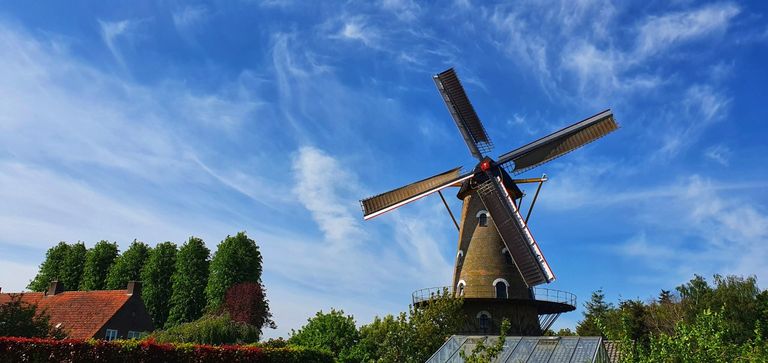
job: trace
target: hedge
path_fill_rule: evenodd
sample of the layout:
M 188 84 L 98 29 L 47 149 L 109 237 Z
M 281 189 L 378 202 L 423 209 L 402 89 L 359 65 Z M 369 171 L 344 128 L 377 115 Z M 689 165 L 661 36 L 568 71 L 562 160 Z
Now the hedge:
M 265 362 L 274 363 L 291 362 L 330 363 L 334 360 L 330 353 L 309 349 L 296 347 L 276 348 L 235 345 L 214 346 L 190 344 L 160 344 L 150 340 L 139 341 L 135 340 L 104 341 L 100 340 L 78 340 L 72 339 L 58 340 L 35 338 L 0 337 L 0 362 L 114 362 L 126 363 L 195 362 L 199 363 L 216 362 Z

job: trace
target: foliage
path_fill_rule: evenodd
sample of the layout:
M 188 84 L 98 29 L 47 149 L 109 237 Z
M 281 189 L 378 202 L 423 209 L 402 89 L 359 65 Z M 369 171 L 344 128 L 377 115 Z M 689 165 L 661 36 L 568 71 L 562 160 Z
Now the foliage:
M 129 281 L 140 281 L 140 272 L 146 261 L 150 250 L 146 243 L 134 240 L 126 251 L 117 257 L 109 270 L 106 281 L 106 289 L 116 290 L 121 289 L 125 289 Z
M 722 311 L 722 319 L 730 333 L 728 338 L 731 342 L 740 344 L 746 342 L 754 334 L 755 322 L 761 320 L 761 308 L 758 297 L 761 293 L 754 276 L 746 278 L 734 276 L 723 277 L 719 275 L 714 275 L 714 286 L 710 286 L 703 277 L 696 275 L 690 282 L 677 288 L 681 296 L 681 301 L 686 321 L 691 322 L 705 310 Z
M 640 363 L 651 362 L 678 362 L 683 363 L 692 362 L 733 362 L 740 354 L 738 347 L 732 343 L 728 342 L 728 329 L 722 314 L 705 309 L 702 313 L 697 316 L 692 323 L 680 322 L 676 327 L 674 335 L 665 335 L 653 336 L 650 341 L 650 348 L 646 351 L 637 352 L 632 355 L 626 354 L 626 360 Z
M 354 358 L 363 361 L 404 362 L 422 362 L 426 360 L 444 343 L 447 338 L 461 330 L 466 321 L 461 308 L 464 300 L 453 298 L 450 292 L 445 290 L 442 294 L 423 306 L 418 308 L 411 307 L 407 315 L 403 312 L 397 316 L 388 315 L 383 318 L 376 317 L 373 322 L 360 328 L 360 343 L 355 347 Z
M 287 343 L 300 346 L 312 348 L 329 350 L 338 360 L 342 362 L 355 360 L 353 350 L 360 338 L 360 334 L 357 329 L 353 316 L 345 316 L 343 311 L 331 309 L 329 313 L 318 312 L 313 318 L 308 319 L 308 323 L 297 331 L 292 331 L 291 336 Z
M 201 239 L 195 237 L 191 237 L 180 249 L 177 254 L 175 270 L 172 276 L 172 293 L 170 303 L 170 309 L 166 327 L 181 323 L 193 321 L 202 316 L 206 303 L 204 290 L 208 281 L 210 252 Z
M 51 281 L 56 280 L 62 277 L 62 268 L 66 256 L 70 248 L 70 246 L 65 242 L 60 242 L 55 246 L 50 248 L 46 253 L 45 259 L 40 265 L 38 273 L 35 277 L 29 284 L 27 288 L 33 291 L 42 292 L 47 290 Z
M 208 311 L 214 311 L 220 308 L 223 302 L 226 291 L 235 284 L 243 282 L 250 282 L 261 283 L 262 263 L 262 257 L 256 242 L 248 237 L 243 231 L 234 236 L 228 236 L 219 244 L 210 264 L 210 274 L 205 292 L 208 300 Z
M 157 342 L 190 343 L 216 345 L 229 344 L 234 344 L 253 343 L 257 342 L 260 336 L 260 329 L 247 323 L 235 322 L 226 314 L 220 315 L 206 315 L 196 321 L 180 324 L 169 328 L 163 331 L 156 332 L 151 335 Z
M 585 311 L 583 312 L 584 318 L 576 327 L 576 333 L 581 336 L 607 336 L 607 331 L 605 324 L 609 317 L 609 313 L 614 309 L 612 304 L 605 302 L 605 295 L 601 289 L 600 289 L 592 293 L 590 301 L 584 303 Z
M 59 277 L 59 281 L 62 282 L 66 290 L 77 290 L 81 284 L 86 258 L 87 250 L 83 242 L 78 242 L 69 246 L 69 248 L 64 258 Z
M 49 323 L 49 317 L 45 313 L 41 314 L 37 314 L 37 306 L 22 301 L 23 294 L 11 294 L 8 302 L 0 304 L 0 336 L 35 337 L 61 337 L 64 335 L 59 331 L 51 327 Z
M 478 341 L 478 342 L 470 354 L 467 354 L 463 349 L 459 352 L 461 357 L 465 363 L 491 363 L 503 350 L 505 345 L 506 337 L 509 332 L 511 327 L 510 322 L 506 319 L 504 319 L 501 324 L 500 335 L 495 340 L 494 344 L 490 346 L 486 346 L 484 340 Z
M 116 243 L 103 240 L 87 251 L 80 290 L 100 290 L 104 289 L 108 272 L 115 260 L 118 254 L 118 247 Z
M 170 302 L 172 291 L 172 277 L 175 270 L 177 250 L 176 245 L 171 242 L 158 243 L 155 248 L 150 251 L 149 256 L 141 271 L 142 291 L 141 296 L 147 311 L 152 318 L 153 322 L 156 327 L 163 327 L 168 318 L 170 307 Z
M 645 303 L 639 300 L 620 301 L 618 307 L 605 303 L 602 291 L 595 292 L 591 301 L 586 306 L 585 318 L 578 326 L 580 335 L 597 333 L 610 339 L 620 340 L 623 360 L 627 362 L 690 362 L 719 361 L 768 362 L 768 343 L 761 333 L 768 319 L 768 292 L 759 290 L 755 277 L 744 278 L 735 276 L 714 275 L 714 285 L 710 285 L 703 277 L 696 275 L 693 279 L 677 288 L 677 294 L 663 289 L 657 298 Z
M 274 329 L 276 325 L 271 319 L 271 314 L 268 309 L 268 302 L 265 297 L 264 287 L 260 284 L 255 282 L 244 282 L 233 285 L 229 288 L 225 296 L 224 309 L 234 321 L 246 323 L 261 328 L 268 326 Z
M 265 348 L 253 346 L 217 346 L 186 344 L 159 344 L 150 340 L 140 341 L 132 340 L 107 342 L 100 340 L 56 340 L 29 338 L 0 338 L 0 362 L 19 362 L 120 362 L 130 363 L 147 362 L 195 362 L 199 363 L 230 362 L 240 363 L 251 362 L 289 362 L 330 363 L 334 361 L 329 353 L 303 348 Z

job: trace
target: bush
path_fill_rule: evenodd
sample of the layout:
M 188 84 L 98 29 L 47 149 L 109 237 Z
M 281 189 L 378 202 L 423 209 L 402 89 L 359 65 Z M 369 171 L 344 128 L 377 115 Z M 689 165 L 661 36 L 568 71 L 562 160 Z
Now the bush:
M 219 345 L 224 344 L 239 344 L 257 342 L 260 335 L 260 329 L 247 323 L 235 322 L 226 314 L 221 315 L 207 315 L 195 321 L 174 326 L 168 329 L 154 333 L 150 336 L 157 342 L 170 343 L 189 343 Z
M 329 363 L 334 361 L 329 353 L 302 348 L 261 348 L 253 346 L 216 346 L 185 344 L 159 344 L 150 340 L 144 341 L 129 340 L 108 342 L 99 340 L 56 340 L 32 338 L 16 338 L 0 337 L 0 362 L 63 362 L 118 361 L 122 363 L 185 362 L 205 363 L 210 362 L 289 362 Z
M 49 323 L 49 317 L 46 313 L 37 314 L 37 306 L 22 301 L 23 294 L 11 294 L 8 302 L 4 303 L 0 303 L 0 336 L 37 337 L 49 337 L 60 338 L 65 335 L 57 329 L 51 327 Z

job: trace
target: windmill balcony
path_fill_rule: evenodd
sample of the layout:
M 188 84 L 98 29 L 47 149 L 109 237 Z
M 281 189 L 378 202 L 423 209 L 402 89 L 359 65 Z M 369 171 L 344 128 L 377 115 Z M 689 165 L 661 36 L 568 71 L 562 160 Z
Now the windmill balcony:
M 505 296 L 498 296 L 495 286 L 467 286 L 463 288 L 463 296 L 488 296 L 488 298 L 501 299 L 522 299 L 544 301 L 568 305 L 576 307 L 576 295 L 565 291 L 536 287 L 531 289 L 532 294 L 529 296 L 523 296 L 508 294 Z M 448 292 L 455 297 L 455 291 L 449 287 L 434 287 L 417 290 L 412 293 L 412 299 L 414 306 L 441 296 L 444 292 Z

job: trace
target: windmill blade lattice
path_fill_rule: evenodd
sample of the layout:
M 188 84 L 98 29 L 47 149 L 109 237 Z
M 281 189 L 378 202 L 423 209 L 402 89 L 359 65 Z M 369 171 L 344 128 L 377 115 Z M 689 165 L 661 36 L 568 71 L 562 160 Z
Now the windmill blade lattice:
M 503 155 L 499 157 L 498 164 L 503 164 L 514 161 L 514 168 L 507 168 L 511 173 L 518 174 L 552 160 L 579 148 L 616 130 L 618 126 L 613 117 L 611 110 L 607 110 L 565 128 Z
M 461 166 L 453 169 L 390 191 L 365 199 L 361 201 L 361 206 L 366 220 L 387 212 L 403 205 L 450 186 L 463 181 L 472 177 L 472 173 L 461 175 Z
M 461 133 L 472 155 L 478 159 L 482 159 L 484 155 L 492 150 L 493 145 L 466 94 L 453 68 L 451 68 L 434 76 L 433 78 L 440 93 L 450 113 Z
M 502 182 L 493 176 L 478 186 L 478 195 L 489 212 L 502 239 L 524 281 L 528 287 L 550 282 L 554 280 L 554 275 L 542 254 L 536 242 L 515 205 L 509 196 Z

